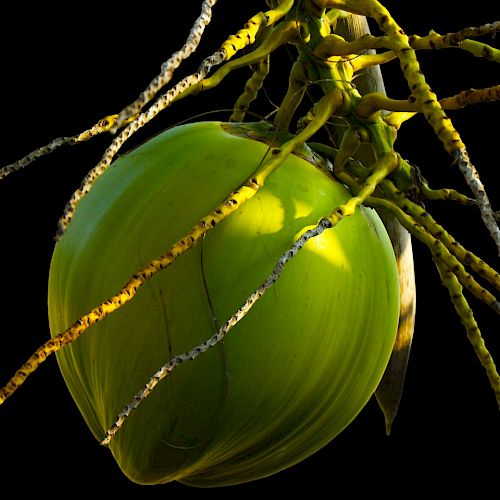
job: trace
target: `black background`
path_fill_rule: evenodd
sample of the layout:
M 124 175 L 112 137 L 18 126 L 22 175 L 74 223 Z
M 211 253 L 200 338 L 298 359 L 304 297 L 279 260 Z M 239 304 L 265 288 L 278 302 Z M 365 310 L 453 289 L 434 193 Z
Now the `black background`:
M 200 490 L 173 483 L 154 487 L 135 486 L 121 474 L 108 451 L 98 445 L 87 429 L 67 391 L 53 359 L 48 360 L 0 410 L 0 477 L 3 487 L 12 486 L 21 497 L 43 491 L 58 499 L 70 493 L 98 493 L 103 489 L 128 498 L 254 498 L 272 489 L 285 498 L 304 487 L 315 498 L 322 489 L 326 495 L 344 497 L 364 493 L 386 494 L 392 497 L 423 491 L 495 491 L 499 473 L 500 415 L 493 394 L 426 251 L 417 241 L 414 247 L 418 291 L 416 332 L 403 400 L 391 437 L 385 437 L 383 417 L 372 400 L 353 423 L 327 447 L 299 465 L 274 476 L 250 484 L 214 490 Z M 202 2 L 195 0 L 157 4 L 145 0 L 128 8 L 118 3 L 107 13 L 92 2 L 61 10 L 29 7 L 20 2 L 1 20 L 0 49 L 2 55 L 1 164 L 5 165 L 54 138 L 77 133 L 132 101 L 157 73 L 162 62 L 183 43 Z M 105 135 L 86 145 L 65 148 L 0 182 L 1 248 L 0 383 L 4 383 L 36 347 L 47 339 L 46 284 L 56 222 L 66 202 L 87 171 L 96 164 L 111 137 Z M 500 17 L 495 2 L 478 0 L 466 9 L 457 10 L 455 1 L 419 1 L 417 11 L 408 2 L 394 1 L 385 2 L 406 32 L 424 35 L 432 28 L 441 33 L 493 21 Z M 498 208 L 498 102 L 450 113 L 487 185 L 493 204 Z M 442 97 L 470 88 L 498 84 L 499 67 L 456 50 L 421 54 L 422 67 L 433 89 Z M 463 188 L 463 182 L 423 119 L 415 118 L 401 130 L 397 145 L 401 154 L 420 166 L 433 185 Z M 186 100 L 166 111 L 130 144 L 142 141 L 158 131 L 196 113 L 231 107 L 249 73 L 243 70 L 210 93 Z M 197 53 L 176 78 L 197 67 L 202 58 L 216 50 L 227 34 L 237 31 L 265 2 L 220 0 L 215 8 L 215 16 Z M 429 207 L 463 243 L 498 268 L 498 256 L 474 209 L 435 204 Z M 488 345 L 500 361 L 499 322 L 491 311 L 471 299 Z M 273 68 L 273 85 L 265 85 L 271 100 L 278 102 L 286 86 L 287 51 L 281 51 Z M 384 69 L 389 95 L 404 98 L 408 93 L 396 61 Z M 226 119 L 227 113 L 211 114 L 204 119 Z M 266 99 L 255 109 L 270 110 Z

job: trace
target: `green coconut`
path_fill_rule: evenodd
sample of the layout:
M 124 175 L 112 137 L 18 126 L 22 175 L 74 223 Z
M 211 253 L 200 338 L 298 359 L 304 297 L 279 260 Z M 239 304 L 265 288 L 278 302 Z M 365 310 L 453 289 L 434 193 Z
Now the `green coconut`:
M 284 270 L 282 276 L 218 345 L 195 359 L 179 366 L 132 412 L 109 446 L 121 470 L 133 481 L 145 484 L 179 481 L 196 486 L 222 486 L 258 479 L 293 465 L 327 444 L 355 418 L 375 391 L 390 356 L 398 324 L 399 292 L 395 257 L 384 227 L 374 210 L 362 207 L 352 216 L 308 242 Z M 208 233 L 198 244 L 142 286 L 134 299 L 87 331 L 80 339 L 57 353 L 59 365 L 70 392 L 94 437 L 100 442 L 120 412 L 162 364 L 209 339 L 269 275 L 278 259 L 306 228 L 314 225 L 352 195 L 309 159 L 293 154 L 273 173 L 253 198 Z M 50 272 L 48 296 L 50 328 L 53 336 L 120 290 L 132 274 L 166 250 L 248 178 L 269 151 L 263 136 L 260 140 L 241 135 L 238 127 L 214 121 L 174 127 L 116 160 L 77 207 L 67 231 L 55 247 Z

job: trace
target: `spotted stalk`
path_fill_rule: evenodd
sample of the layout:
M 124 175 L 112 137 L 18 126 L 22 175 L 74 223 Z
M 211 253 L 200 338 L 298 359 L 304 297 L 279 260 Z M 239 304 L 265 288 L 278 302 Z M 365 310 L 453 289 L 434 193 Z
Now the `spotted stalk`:
M 261 12 L 252 17 L 245 25 L 245 27 L 234 35 L 232 35 L 223 43 L 221 47 L 225 52 L 228 60 L 238 51 L 243 49 L 249 45 L 253 44 L 259 31 L 264 27 L 269 27 L 274 25 L 289 13 L 294 4 L 294 0 L 279 0 L 271 10 L 264 13 Z
M 425 180 L 419 183 L 419 190 L 421 194 L 424 198 L 429 200 L 452 201 L 456 202 L 463 205 L 471 205 L 475 204 L 475 200 L 461 193 L 454 189 L 446 188 L 434 189 L 430 188 Z
M 101 133 L 110 131 L 117 121 L 118 115 L 111 115 L 103 118 L 90 128 L 76 135 L 69 137 L 62 137 L 54 139 L 50 143 L 35 150 L 19 160 L 0 169 L 0 180 L 6 177 L 12 173 L 20 170 L 39 158 L 53 152 L 58 148 L 62 146 L 79 144 L 87 141 Z
M 461 109 L 468 105 L 491 102 L 500 100 L 500 85 L 496 85 L 491 87 L 480 89 L 469 89 L 459 93 L 457 95 L 439 100 L 444 109 L 452 109 L 454 110 Z
M 447 48 L 459 48 L 468 52 L 477 57 L 485 58 L 494 62 L 500 62 L 500 50 L 494 48 L 486 44 L 472 40 L 469 38 L 479 37 L 488 34 L 494 34 L 500 31 L 500 20 L 496 22 L 477 27 L 468 27 L 458 32 L 441 35 L 432 30 L 427 36 L 421 37 L 414 35 L 410 36 L 409 41 L 411 46 L 416 50 L 429 49 L 436 50 Z

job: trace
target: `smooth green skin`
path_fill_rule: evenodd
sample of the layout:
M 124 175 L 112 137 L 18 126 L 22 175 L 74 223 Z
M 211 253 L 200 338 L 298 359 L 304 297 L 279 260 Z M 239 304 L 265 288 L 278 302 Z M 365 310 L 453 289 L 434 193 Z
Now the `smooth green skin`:
M 381 378 L 392 349 L 398 321 L 399 295 L 395 258 L 385 229 L 374 211 L 364 208 L 313 240 L 289 263 L 278 281 L 221 343 L 196 359 L 180 366 L 133 412 L 109 446 L 122 470 L 132 481 L 151 484 L 176 480 L 196 486 L 218 486 L 251 481 L 289 467 L 323 447 L 350 423 L 368 401 Z M 96 439 L 102 439 L 118 414 L 157 369 L 175 355 L 189 350 L 211 336 L 267 277 L 278 259 L 306 226 L 314 224 L 351 195 L 344 188 L 306 160 L 293 156 L 269 177 L 264 187 L 246 204 L 206 235 L 205 239 L 142 287 L 134 299 L 58 353 L 60 368 L 73 397 Z M 49 277 L 49 316 L 52 335 L 61 331 L 92 308 L 116 293 L 136 270 L 165 251 L 252 173 L 269 148 L 260 142 L 227 134 L 215 121 L 174 127 L 117 160 L 79 205 L 64 237 L 56 245 Z

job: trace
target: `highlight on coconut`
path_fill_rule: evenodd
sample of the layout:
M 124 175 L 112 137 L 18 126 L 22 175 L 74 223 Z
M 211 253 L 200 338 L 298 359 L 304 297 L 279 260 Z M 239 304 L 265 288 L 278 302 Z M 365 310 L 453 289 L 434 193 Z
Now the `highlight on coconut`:
M 449 292 L 450 303 L 491 388 L 491 396 L 500 406 L 500 377 L 470 298 L 481 301 L 499 314 L 500 274 L 475 251 L 459 242 L 432 212 L 435 204 L 464 205 L 478 216 L 475 231 L 486 231 L 500 252 L 499 218 L 467 147 L 448 112 L 500 100 L 500 85 L 443 95 L 431 89 L 419 62 L 420 51 L 458 50 L 496 65 L 500 60 L 492 35 L 500 31 L 500 21 L 451 33 L 409 34 L 378 0 L 271 0 L 255 2 L 258 11 L 234 34 L 229 33 L 216 52 L 205 56 L 197 71 L 176 81 L 176 70 L 195 52 L 212 18 L 218 15 L 216 0 L 205 0 L 184 45 L 163 62 L 161 71 L 130 105 L 98 120 L 79 134 L 55 139 L 0 170 L 0 180 L 30 166 L 39 158 L 72 144 L 82 148 L 98 135 L 109 135 L 109 145 L 68 201 L 58 223 L 48 282 L 48 312 L 51 335 L 0 388 L 0 405 L 8 403 L 50 355 L 55 354 L 65 382 L 96 442 L 108 447 L 122 472 L 135 483 L 154 484 L 176 481 L 199 487 L 234 485 L 262 478 L 297 464 L 334 440 L 358 415 L 372 397 L 376 398 L 389 433 L 399 408 L 415 325 L 417 295 L 412 244 L 428 248 L 428 265 L 437 268 L 436 280 Z M 127 141 L 162 112 L 184 99 L 204 99 L 231 74 L 250 68 L 251 74 L 224 122 L 201 118 L 173 126 L 136 147 L 127 149 Z M 425 119 L 436 143 L 450 155 L 450 175 L 462 176 L 468 191 L 430 185 L 425 170 L 397 152 L 398 132 L 419 115 Z M 280 101 L 266 116 L 252 111 L 273 72 L 273 60 L 285 45 L 294 61 Z M 385 65 L 399 65 L 408 88 L 408 98 L 397 100 L 384 92 L 383 74 Z

